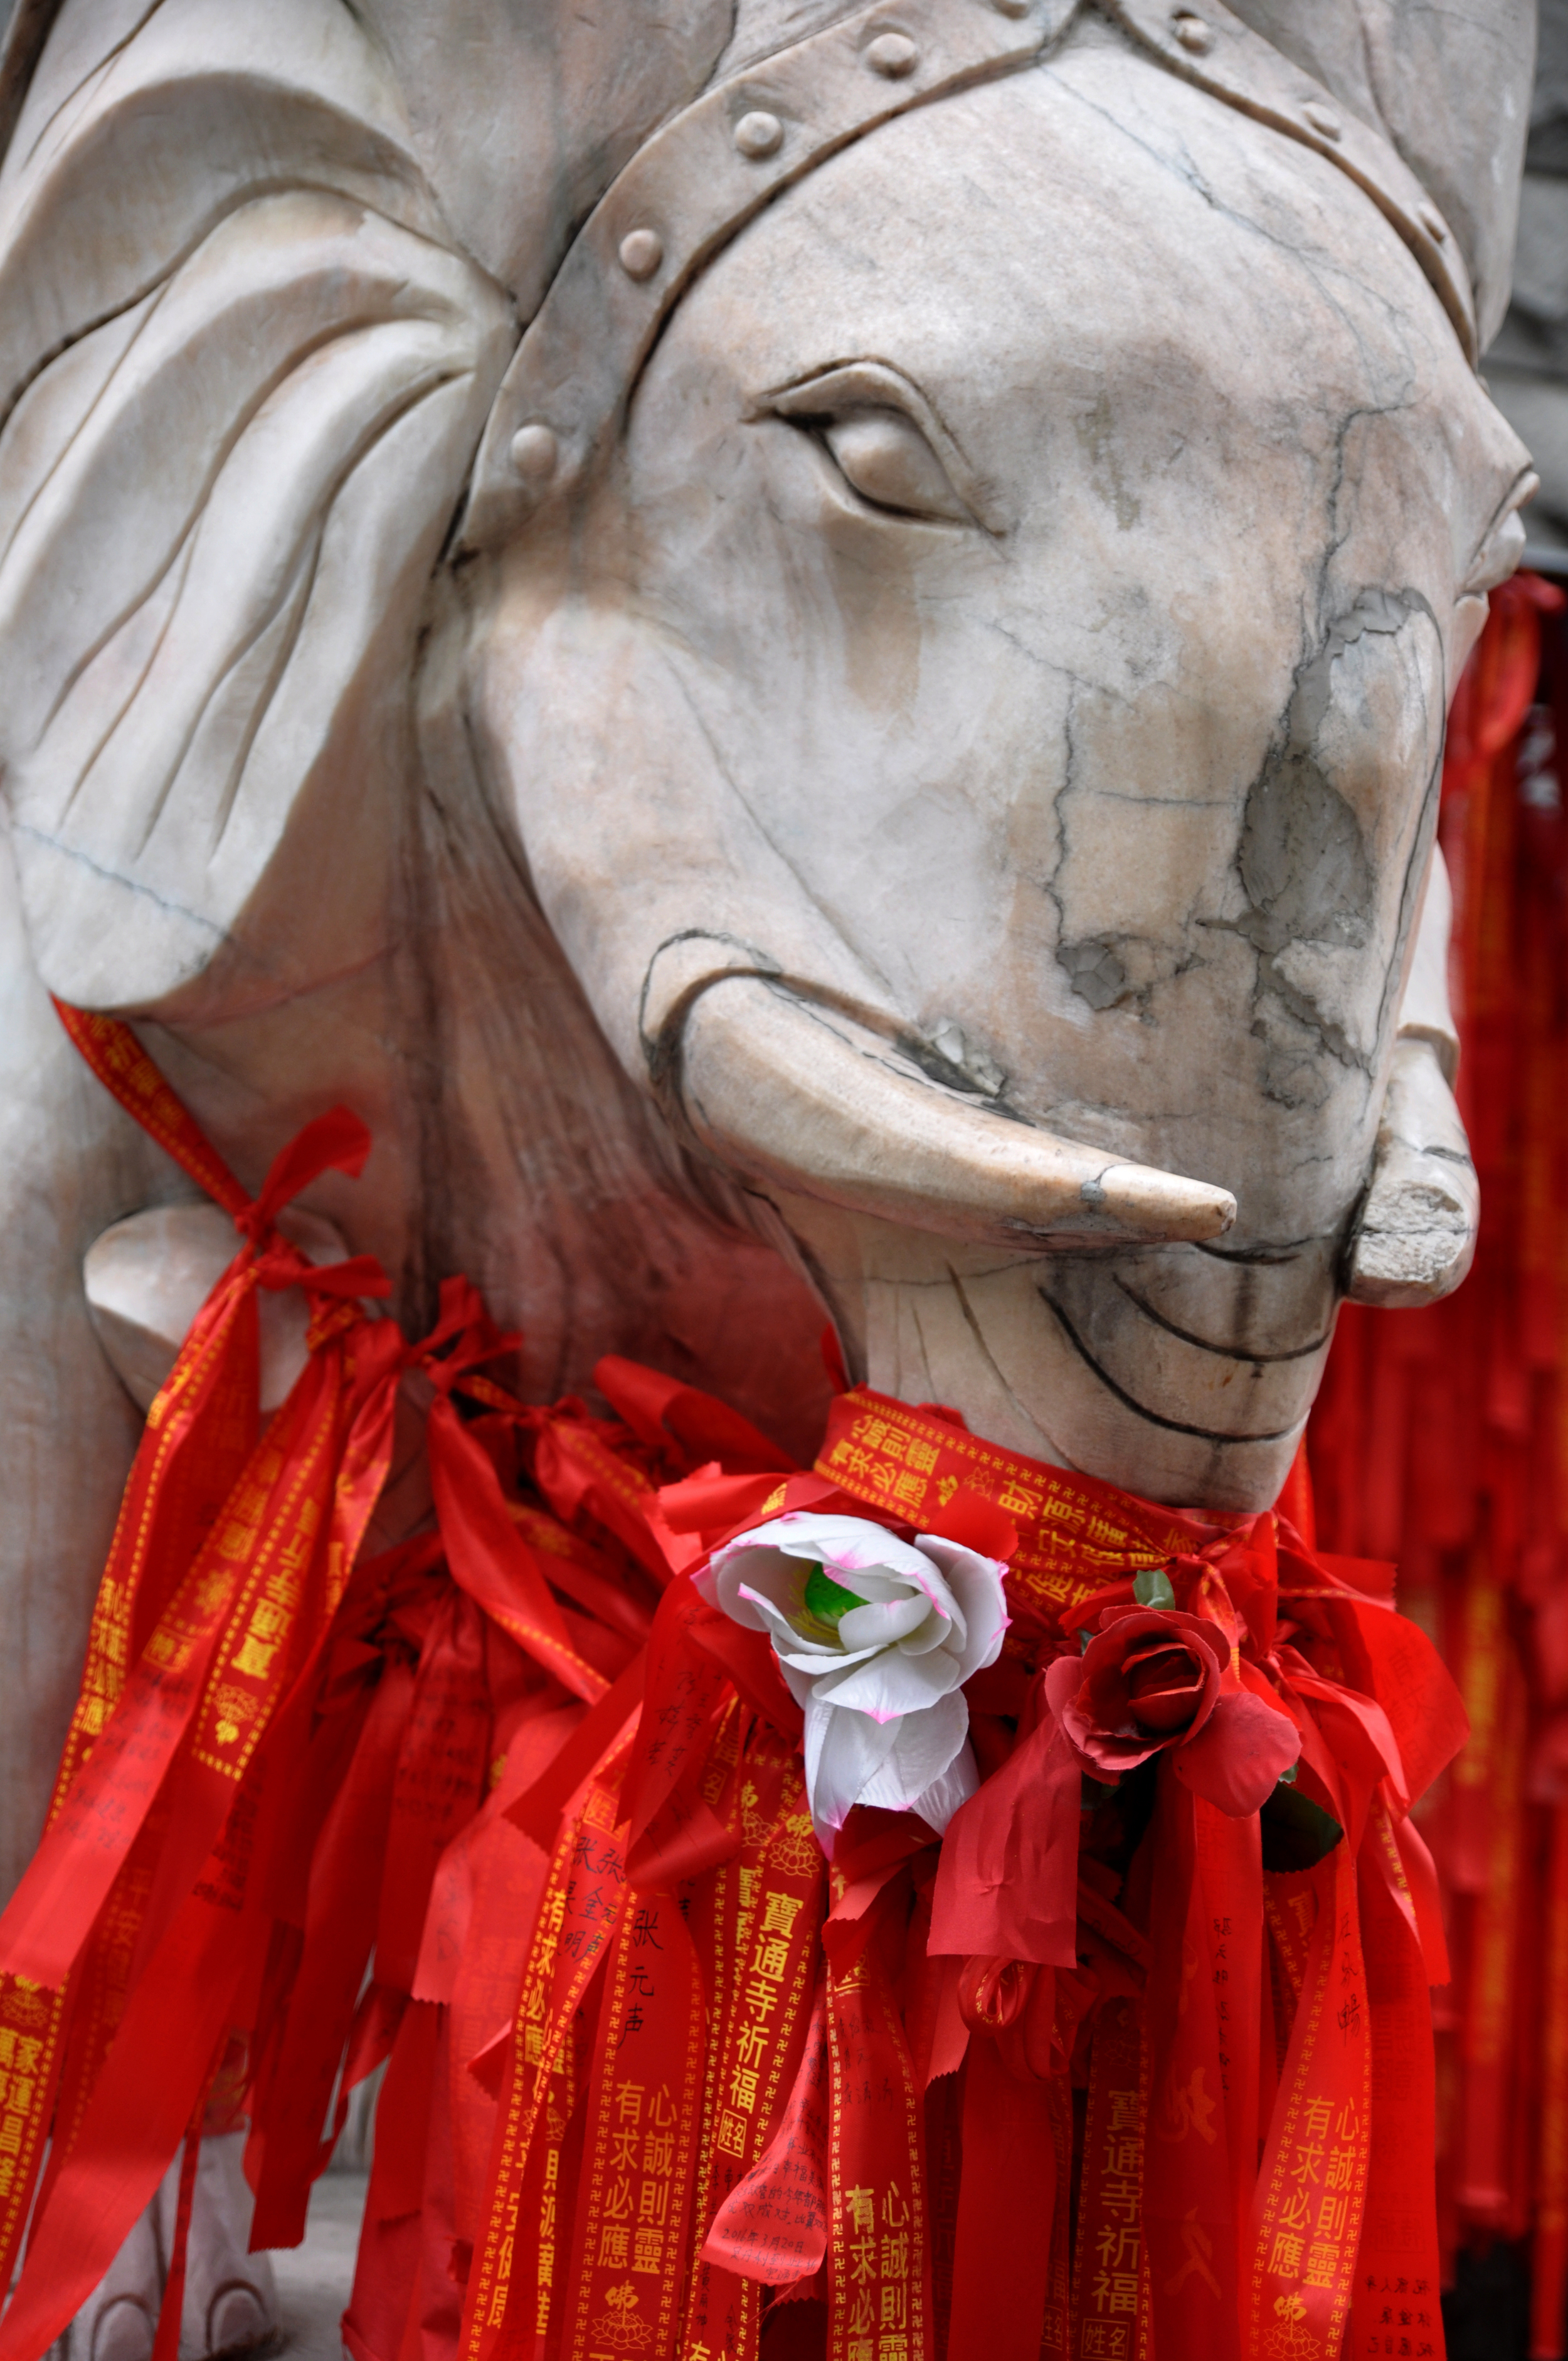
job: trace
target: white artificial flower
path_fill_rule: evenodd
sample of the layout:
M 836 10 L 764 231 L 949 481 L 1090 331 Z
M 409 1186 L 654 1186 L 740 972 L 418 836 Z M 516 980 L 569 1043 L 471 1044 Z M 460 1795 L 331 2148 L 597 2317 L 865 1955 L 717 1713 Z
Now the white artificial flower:
M 780 1517 L 721 1545 L 697 1582 L 705 1597 L 737 1622 L 769 1633 L 786 1683 L 805 1713 L 804 1759 L 809 1808 L 826 1848 L 855 1803 L 916 1811 L 938 1831 L 979 1785 L 961 1684 L 997 1659 L 1007 1620 L 1003 1582 L 1005 1566 L 948 1539 L 924 1533 L 911 1545 L 867 1519 L 797 1512 Z

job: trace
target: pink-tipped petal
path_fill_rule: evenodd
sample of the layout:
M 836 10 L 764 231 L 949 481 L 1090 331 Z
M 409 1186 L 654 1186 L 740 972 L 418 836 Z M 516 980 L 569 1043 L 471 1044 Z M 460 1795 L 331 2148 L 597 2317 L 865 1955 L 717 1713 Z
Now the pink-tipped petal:
M 838 1711 L 814 1696 L 806 1706 L 804 1750 L 808 1806 L 818 1835 L 839 1828 L 861 1794 L 892 1752 L 897 1736 L 897 1724 L 879 1724 L 862 1714 Z
M 908 1807 L 925 1820 L 940 1836 L 956 1812 L 980 1790 L 980 1775 L 972 1750 L 967 1740 L 946 1770 L 912 1800 Z
M 859 1795 L 860 1802 L 895 1811 L 916 1808 L 917 1798 L 943 1778 L 966 1746 L 969 1724 L 967 1703 L 957 1691 L 924 1711 L 906 1716 L 896 1726 L 896 1737 L 888 1756 Z M 956 1811 L 959 1797 L 950 1806 Z
M 850 1660 L 841 1670 L 830 1669 L 818 1675 L 817 1693 L 839 1708 L 851 1709 L 882 1721 L 921 1711 L 959 1686 L 959 1669 L 954 1659 L 942 1653 L 911 1657 L 895 1649 L 886 1649 L 859 1661 Z

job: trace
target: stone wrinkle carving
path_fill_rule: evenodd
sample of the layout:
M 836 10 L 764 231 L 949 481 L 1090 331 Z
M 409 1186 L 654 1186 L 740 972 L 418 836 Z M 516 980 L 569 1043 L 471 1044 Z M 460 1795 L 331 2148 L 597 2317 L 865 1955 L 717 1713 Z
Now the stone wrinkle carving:
M 377 1132 L 365 1181 L 312 1191 L 313 1217 L 388 1263 L 411 1324 L 456 1268 L 526 1330 L 524 1382 L 549 1395 L 618 1349 L 694 1377 L 804 1445 L 819 1414 L 808 1279 L 833 1312 L 854 1373 L 894 1395 L 957 1400 L 980 1433 L 1164 1499 L 1242 1508 L 1272 1499 L 1305 1422 L 1339 1297 L 1426 1301 L 1464 1276 L 1475 1227 L 1442 976 L 1447 892 L 1431 843 L 1444 707 L 1495 583 L 1516 561 L 1527 461 L 1469 370 L 1502 313 L 1529 55 L 1527 11 L 1505 5 L 1435 32 L 1407 6 L 1167 10 L 1130 0 L 780 11 L 694 1 L 652 21 L 370 0 L 352 16 L 319 0 L 72 0 L 20 13 L 5 65 L 13 137 L 0 186 L 0 738 L 16 864 L 6 954 L 5 1595 L 19 1710 L 5 1724 L 11 1872 L 34 1839 L 137 1417 L 92 1328 L 139 1400 L 223 1253 L 175 1174 L 72 1069 L 44 994 L 126 1013 L 224 1153 L 250 1180 L 306 1115 L 347 1098 Z M 412 1464 L 383 1506 L 378 1540 L 416 1524 L 428 1494 Z

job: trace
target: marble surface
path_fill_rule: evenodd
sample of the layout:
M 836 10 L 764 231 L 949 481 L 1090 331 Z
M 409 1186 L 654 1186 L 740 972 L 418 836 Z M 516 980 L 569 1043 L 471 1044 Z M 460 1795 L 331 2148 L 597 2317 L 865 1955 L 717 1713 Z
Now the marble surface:
M 368 2180 L 364 2172 L 330 2170 L 316 2182 L 311 2195 L 306 2239 L 300 2248 L 277 2252 L 271 2257 L 284 2352 L 301 2361 L 337 2361 L 344 2351 L 339 2326 L 351 2292 L 359 2231 Z
M 248 1185 L 306 1118 L 345 1100 L 375 1133 L 365 1177 L 313 1188 L 304 1213 L 389 1268 L 397 1316 L 425 1327 L 443 1276 L 463 1270 L 524 1339 L 513 1379 L 534 1398 L 586 1387 L 608 1350 L 707 1387 L 806 1455 L 828 1395 L 817 1341 L 826 1310 L 857 1378 L 960 1407 L 981 1433 L 1164 1499 L 1246 1509 L 1272 1500 L 1301 1433 L 1339 1301 L 1428 1301 L 1464 1275 L 1475 1224 L 1442 985 L 1445 901 L 1431 852 L 1444 709 L 1496 583 L 1517 559 L 1528 456 L 1468 363 L 1505 306 L 1532 38 L 1529 0 L 1328 0 L 1160 10 L 1148 0 L 686 0 L 586 11 L 497 0 L 22 0 L 0 78 L 0 765 L 8 818 L 0 877 L 0 1609 L 11 1648 L 0 1732 L 0 1888 L 14 1880 L 39 1826 L 137 1417 L 226 1242 L 185 1182 L 79 1068 L 47 995 L 122 1013 Z M 411 1465 L 376 1529 L 389 1542 L 429 1506 Z M 273 1390 L 300 1349 L 278 1314 Z
M 123 1326 L 114 1354 L 141 1399 L 221 1248 L 182 1180 L 73 1067 L 45 991 L 126 1012 L 232 1164 L 252 1183 L 304 1118 L 347 1099 L 377 1137 L 363 1181 L 324 1180 L 307 1209 L 391 1271 L 399 1316 L 422 1325 L 444 1272 L 466 1269 L 525 1339 L 517 1380 L 539 1396 L 586 1384 L 601 1351 L 638 1355 L 718 1391 L 805 1453 L 826 1397 L 816 1338 L 826 1301 L 857 1375 L 959 1404 L 1000 1438 L 1171 1499 L 1267 1499 L 1299 1435 L 1342 1290 L 1412 1301 L 1454 1282 L 1468 1246 L 1442 1012 L 1413 968 L 1444 701 L 1517 538 L 1526 456 L 1474 378 L 1428 273 L 1431 232 L 1399 233 L 1334 157 L 1348 122 L 1393 189 L 1428 185 L 1486 333 L 1501 310 L 1528 62 L 1529 11 L 1499 0 L 1449 28 L 1397 5 L 1212 13 L 1223 57 L 1255 34 L 1339 133 L 1287 136 L 1192 82 L 1123 0 L 999 19 L 978 0 L 933 0 L 891 75 L 853 50 L 810 103 L 860 107 L 863 132 L 724 232 L 668 298 L 607 250 L 603 269 L 663 308 L 591 467 L 525 421 L 500 452 L 521 491 L 505 532 L 466 542 L 463 506 L 488 418 L 586 213 L 658 127 L 678 194 L 685 104 L 838 20 L 832 6 L 687 0 L 641 29 L 465 0 L 235 11 L 219 0 L 34 0 L 16 22 L 0 92 L 16 124 L 0 181 L 0 748 L 8 807 L 0 1457 L 9 1501 L 0 1592 L 29 1708 L 0 1731 L 0 1879 L 14 1876 L 38 1822 L 136 1414 L 103 1351 L 106 1257 L 137 1257 L 152 1359 Z M 900 76 L 937 73 L 953 39 L 1006 49 L 1016 69 L 897 113 Z M 477 103 L 501 83 L 555 94 L 543 115 Z

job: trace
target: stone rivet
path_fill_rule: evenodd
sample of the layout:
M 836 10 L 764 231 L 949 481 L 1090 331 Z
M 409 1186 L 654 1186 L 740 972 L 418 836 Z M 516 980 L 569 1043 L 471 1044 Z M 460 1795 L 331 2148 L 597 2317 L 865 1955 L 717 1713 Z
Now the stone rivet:
M 915 42 L 905 34 L 890 31 L 880 35 L 869 44 L 864 53 L 866 64 L 874 71 L 891 80 L 904 79 L 912 71 L 918 61 L 918 50 Z
M 515 472 L 526 481 L 535 485 L 544 483 L 554 474 L 559 459 L 559 446 L 556 434 L 546 424 L 536 422 L 525 424 L 513 435 L 510 447 L 510 460 Z
M 1205 54 L 1213 45 L 1214 30 L 1200 16 L 1188 11 L 1175 15 L 1172 28 L 1176 40 L 1191 53 Z
M 1446 225 L 1435 207 L 1430 203 L 1422 203 L 1418 210 L 1418 220 L 1438 244 L 1445 243 L 1448 233 Z
M 758 110 L 748 113 L 736 124 L 733 135 L 735 148 L 745 157 L 754 159 L 764 159 L 775 153 L 783 142 L 784 127 L 779 118 L 772 113 Z
M 1343 126 L 1340 117 L 1331 109 L 1318 101 L 1308 101 L 1302 106 L 1301 113 L 1308 125 L 1324 137 L 1336 142 L 1343 137 Z
M 1031 0 L 992 0 L 992 5 L 998 12 L 1010 18 L 1021 18 L 1028 13 Z
M 639 281 L 647 280 L 657 270 L 663 258 L 663 240 L 656 232 L 647 228 L 640 228 L 628 233 L 618 248 L 620 264 L 629 276 Z

